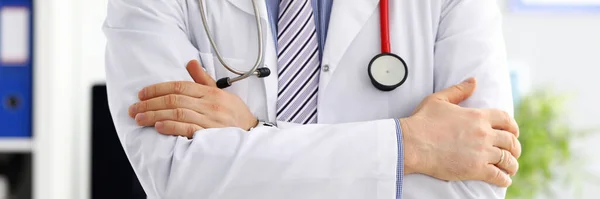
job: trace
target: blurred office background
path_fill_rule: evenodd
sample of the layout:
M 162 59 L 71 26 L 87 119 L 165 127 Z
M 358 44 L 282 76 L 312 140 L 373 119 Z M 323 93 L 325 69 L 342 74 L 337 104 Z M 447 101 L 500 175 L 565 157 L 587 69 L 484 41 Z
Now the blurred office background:
M 107 0 L 86 1 L 74 0 L 34 0 L 35 35 L 34 64 L 33 136 L 29 138 L 0 138 L 0 177 L 0 198 L 7 192 L 19 192 L 24 198 L 49 199 L 76 199 L 92 197 L 92 162 L 93 118 L 107 116 L 92 112 L 94 92 L 97 97 L 100 90 L 93 91 L 93 86 L 104 84 L 104 36 L 100 29 L 104 19 Z M 515 91 L 515 103 L 520 104 L 527 97 L 544 87 L 558 94 L 567 94 L 570 98 L 565 104 L 565 112 L 560 112 L 557 119 L 563 120 L 574 131 L 600 128 L 600 80 L 597 76 L 600 72 L 600 0 L 562 0 L 588 6 L 525 6 L 512 0 L 497 0 L 504 13 L 504 31 Z M 573 157 L 579 157 L 584 160 L 573 167 L 553 163 L 549 165 L 556 174 L 568 169 L 581 171 L 579 177 L 571 178 L 565 185 L 561 183 L 565 176 L 557 175 L 547 190 L 541 190 L 536 198 L 598 198 L 600 192 L 600 130 L 592 130 L 590 135 L 581 139 L 573 139 L 568 146 Z M 548 0 L 519 0 L 528 3 L 561 2 Z M 16 182 L 8 181 L 9 175 L 20 180 Z M 100 122 L 95 128 L 106 127 Z M 552 158 L 539 160 L 553 162 Z

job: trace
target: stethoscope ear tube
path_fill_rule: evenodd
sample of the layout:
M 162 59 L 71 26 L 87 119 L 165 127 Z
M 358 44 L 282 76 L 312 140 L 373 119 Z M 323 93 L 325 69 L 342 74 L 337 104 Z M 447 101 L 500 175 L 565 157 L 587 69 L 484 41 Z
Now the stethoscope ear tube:
M 213 50 L 220 63 L 230 72 L 239 76 L 232 78 L 222 78 L 217 81 L 217 86 L 222 89 L 231 86 L 235 82 L 245 79 L 253 75 L 255 75 L 260 78 L 266 77 L 270 75 L 270 71 L 267 67 L 262 67 L 264 59 L 264 43 L 263 38 L 264 36 L 259 9 L 257 2 L 258 0 L 252 0 L 253 7 L 254 11 L 257 28 L 257 37 L 258 47 L 257 58 L 255 63 L 253 67 L 248 71 L 244 71 L 238 70 L 231 66 L 227 64 L 220 52 L 211 34 L 210 28 L 208 26 L 208 21 L 206 16 L 206 12 L 204 6 L 204 0 L 198 0 L 198 4 L 205 32 Z

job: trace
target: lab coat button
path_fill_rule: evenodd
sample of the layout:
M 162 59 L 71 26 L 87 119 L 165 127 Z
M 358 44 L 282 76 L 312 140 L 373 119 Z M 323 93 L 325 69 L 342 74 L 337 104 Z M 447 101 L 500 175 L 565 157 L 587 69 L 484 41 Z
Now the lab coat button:
M 329 70 L 329 65 L 324 65 L 322 69 L 323 69 L 324 72 L 328 72 Z

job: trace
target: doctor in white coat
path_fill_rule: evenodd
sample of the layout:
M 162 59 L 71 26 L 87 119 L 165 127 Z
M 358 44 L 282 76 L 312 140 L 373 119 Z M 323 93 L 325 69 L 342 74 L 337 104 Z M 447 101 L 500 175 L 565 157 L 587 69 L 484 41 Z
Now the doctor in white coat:
M 337 0 L 329 4 L 330 15 L 326 41 L 320 47 L 320 67 L 318 86 L 317 124 L 299 124 L 277 121 L 278 69 L 277 48 L 267 3 L 258 0 L 260 17 L 265 25 L 265 66 L 270 68 L 272 75 L 262 79 L 253 77 L 237 82 L 225 90 L 215 89 L 213 79 L 232 76 L 218 61 L 205 33 L 196 0 L 110 0 L 104 31 L 107 37 L 107 82 L 110 108 L 118 134 L 127 155 L 149 198 L 487 198 L 504 198 L 505 187 L 511 184 L 510 178 L 518 169 L 517 159 L 519 155 L 518 128 L 512 117 L 512 101 L 501 28 L 501 15 L 494 0 L 395 0 L 390 3 L 391 44 L 395 53 L 403 57 L 408 64 L 409 76 L 403 85 L 391 92 L 383 92 L 373 87 L 367 73 L 367 64 L 380 50 L 378 0 Z M 226 61 L 241 69 L 248 70 L 256 58 L 257 49 L 255 15 L 250 0 L 206 0 L 207 19 L 210 30 Z M 277 124 L 273 126 L 258 124 L 256 119 Z M 328 1 L 311 1 L 316 10 L 322 10 L 317 4 Z

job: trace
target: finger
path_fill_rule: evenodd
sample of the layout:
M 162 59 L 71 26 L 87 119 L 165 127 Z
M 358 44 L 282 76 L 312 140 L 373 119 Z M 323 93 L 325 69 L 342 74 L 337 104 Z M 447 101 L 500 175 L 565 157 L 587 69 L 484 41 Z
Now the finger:
M 455 104 L 457 104 L 469 98 L 474 92 L 476 88 L 477 83 L 475 78 L 469 78 L 461 83 L 436 93 L 433 95 L 439 99 Z
M 177 94 L 186 95 L 192 97 L 200 98 L 208 94 L 216 92 L 214 90 L 218 90 L 218 88 L 213 88 L 205 85 L 199 84 L 193 82 L 181 81 L 175 81 L 173 82 L 168 82 L 156 84 L 143 88 L 138 94 L 139 100 L 146 100 L 154 98 L 171 94 Z
M 200 126 L 204 128 L 220 128 L 225 126 L 211 119 L 204 115 L 189 109 L 181 108 L 171 109 L 154 111 L 150 111 L 142 113 L 138 113 L 135 118 L 138 125 L 143 126 L 153 126 L 156 122 L 165 121 L 175 121 L 179 122 L 195 124 Z
M 493 130 L 494 138 L 493 144 L 494 146 L 507 151 L 513 156 L 517 158 L 519 158 L 521 154 L 521 146 L 519 141 L 516 136 L 509 132 L 501 130 Z
M 186 68 L 188 72 L 196 83 L 212 87 L 216 87 L 216 83 L 214 79 L 207 73 L 205 71 L 197 60 L 191 60 L 186 67 Z
M 502 187 L 507 187 L 511 185 L 512 184 L 512 180 L 508 174 L 507 174 L 497 167 L 494 165 L 491 164 L 487 165 L 484 171 L 484 177 L 483 181 Z
M 499 161 L 494 164 L 500 169 L 504 171 L 510 175 L 510 176 L 514 176 L 518 170 L 519 166 L 519 164 L 516 158 L 511 155 L 510 154 L 510 153 L 504 150 L 496 148 L 495 153 L 500 155 L 496 155 L 498 161 L 501 157 L 503 159 Z M 501 154 L 504 153 L 504 155 Z
M 165 135 L 182 136 L 186 137 L 190 139 L 193 138 L 194 133 L 198 131 L 203 129 L 203 128 L 197 125 L 193 124 L 174 121 L 160 121 L 162 122 L 157 122 L 155 125 L 155 129 L 160 133 Z
M 135 117 L 138 113 L 142 113 L 150 111 L 155 111 L 169 109 L 183 108 L 192 110 L 200 113 L 204 113 L 199 107 L 199 105 L 203 100 L 199 98 L 190 97 L 185 95 L 178 95 L 173 94 L 150 99 L 136 103 L 129 108 L 129 113 L 131 117 Z
M 491 125 L 492 128 L 500 130 L 504 130 L 514 134 L 518 139 L 519 135 L 519 128 L 515 120 L 505 111 L 497 109 L 487 109 L 483 111 L 487 116 Z

